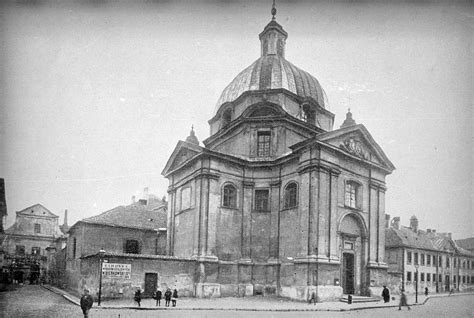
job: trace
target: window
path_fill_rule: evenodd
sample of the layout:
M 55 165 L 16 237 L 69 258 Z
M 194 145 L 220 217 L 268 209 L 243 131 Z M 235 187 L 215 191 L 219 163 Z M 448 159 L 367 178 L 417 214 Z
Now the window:
M 259 131 L 257 135 L 258 142 L 257 149 L 257 156 L 260 157 L 266 157 L 270 156 L 270 140 L 271 132 L 269 131 Z
M 284 208 L 293 208 L 297 206 L 297 184 L 293 182 L 289 184 L 288 184 L 285 189 L 285 197 Z
M 229 125 L 231 121 L 232 114 L 232 110 L 231 109 L 227 109 L 222 116 L 222 126 L 223 128 Z
M 433 272 L 432 277 L 433 282 L 436 282 L 436 273 L 435 275 Z
M 186 187 L 181 190 L 181 210 L 189 209 L 191 206 L 191 189 L 190 187 Z
M 420 273 L 420 281 L 423 282 L 424 282 L 424 273 Z
M 41 225 L 37 223 L 35 223 L 34 226 L 34 233 L 41 233 Z
M 417 272 L 414 272 L 413 274 L 415 283 L 417 280 L 418 282 L 418 278 L 419 278 L 417 274 Z
M 429 255 L 425 255 L 427 256 L 427 266 L 431 266 L 431 255 L 427 254 Z
M 73 240 L 73 249 L 72 254 L 73 252 L 73 258 L 77 257 L 76 256 L 77 240 L 75 237 Z
M 359 195 L 359 190 L 360 186 L 358 183 L 351 181 L 347 181 L 345 187 L 345 205 L 352 208 L 360 208 L 360 203 L 358 199 Z
M 457 259 L 455 258 L 453 258 L 453 267 L 456 268 L 457 266 Z
M 258 211 L 269 211 L 269 190 L 255 190 L 255 210 Z
M 308 104 L 303 106 L 302 117 L 303 121 L 308 122 L 306 123 L 314 124 L 315 122 L 315 113 Z
M 125 248 L 124 253 L 133 254 L 139 254 L 139 242 L 136 240 L 126 240 Z
M 450 266 L 450 262 L 449 257 L 446 257 L 446 268 L 449 268 Z
M 466 280 L 466 276 L 462 276 L 462 282 L 463 284 L 467 282 L 464 280 Z
M 407 252 L 407 264 L 411 264 L 412 262 L 412 252 Z
M 443 265 L 442 260 L 442 256 L 439 256 L 439 262 L 438 263 L 440 267 L 442 267 L 442 263 Z
M 24 255 L 25 253 L 25 246 L 21 245 L 16 245 L 16 254 L 19 255 Z
M 224 207 L 235 208 L 237 207 L 237 192 L 236 188 L 232 185 L 228 184 L 224 186 L 223 191 L 223 200 L 222 204 Z
M 31 255 L 36 256 L 40 256 L 41 252 L 41 248 L 39 247 L 32 247 L 31 254 Z
M 425 264 L 425 255 L 424 254 L 420 254 L 421 260 L 421 265 L 424 266 Z
M 427 282 L 430 282 L 431 280 L 431 274 L 427 273 L 426 276 Z
M 418 253 L 414 253 L 414 263 L 415 265 L 419 264 L 418 261 Z
M 441 283 L 442 283 L 442 274 L 439 274 L 439 275 L 438 279 L 439 278 L 438 282 Z
M 412 281 L 412 273 L 411 272 L 407 272 L 407 281 L 410 282 Z

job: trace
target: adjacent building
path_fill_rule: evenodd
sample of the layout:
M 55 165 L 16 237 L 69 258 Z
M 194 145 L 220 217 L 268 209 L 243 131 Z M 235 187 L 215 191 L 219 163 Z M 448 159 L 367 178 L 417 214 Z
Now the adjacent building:
M 327 109 L 324 91 L 317 79 L 285 59 L 285 48 L 288 34 L 275 19 L 275 9 L 272 19 L 260 35 L 261 56 L 234 79 L 221 94 L 212 117 L 209 121 L 211 136 L 201 146 L 193 130 L 185 142 L 180 140 L 162 172 L 169 181 L 169 201 L 167 251 L 170 256 L 191 257 L 196 260 L 196 295 L 232 296 L 241 295 L 272 294 L 303 300 L 316 291 L 320 300 L 338 299 L 343 294 L 367 295 L 373 293 L 379 295 L 387 279 L 387 265 L 385 259 L 385 193 L 387 189 L 385 179 L 395 168 L 366 128 L 355 122 L 350 111 L 340 128 L 334 128 L 334 114 Z
M 104 275 L 103 292 L 104 297 L 130 297 L 137 287 L 144 289 L 148 297 L 156 288 L 158 281 L 158 275 L 156 269 L 147 265 L 157 256 L 166 254 L 166 230 L 167 202 L 152 195 L 147 195 L 145 199 L 141 199 L 126 206 L 119 206 L 96 216 L 82 219 L 69 228 L 67 244 L 64 254 L 58 257 L 58 263 L 64 257 L 64 269 L 57 269 L 65 273 L 65 278 L 62 283 L 69 289 L 80 294 L 85 287 L 89 288 L 93 293 L 97 293 L 99 285 L 99 262 L 103 260 L 107 263 L 113 262 L 128 270 L 128 275 L 109 278 L 108 274 Z
M 417 216 L 413 216 L 410 220 L 410 227 L 401 226 L 399 217 L 393 218 L 390 227 L 386 229 L 386 253 L 389 272 L 392 278 L 399 278 L 391 280 L 391 288 L 395 293 L 400 289 L 404 289 L 408 292 L 415 292 L 417 284 L 419 293 L 424 293 L 426 286 L 430 293 L 437 292 L 447 292 L 451 290 L 463 290 L 471 287 L 474 282 L 473 278 L 474 270 L 474 253 L 460 248 L 452 238 L 450 233 L 437 233 L 435 229 L 419 230 Z
M 10 272 L 10 278 L 17 282 L 21 283 L 27 280 L 33 283 L 38 281 L 40 276 L 44 278 L 48 272 L 47 252 L 47 248 L 51 246 L 56 239 L 62 237 L 64 234 L 60 229 L 58 222 L 59 217 L 53 213 L 41 204 L 36 204 L 15 213 L 16 219 L 14 224 L 9 228 L 5 230 L 5 235 L 2 246 L 5 254 L 4 259 L 3 270 Z

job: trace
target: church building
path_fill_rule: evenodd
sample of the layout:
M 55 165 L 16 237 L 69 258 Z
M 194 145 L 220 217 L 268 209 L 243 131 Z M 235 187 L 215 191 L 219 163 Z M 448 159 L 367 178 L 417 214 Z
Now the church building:
M 260 34 L 261 56 L 239 74 L 223 91 L 217 103 L 216 110 L 209 122 L 210 134 L 201 147 L 193 129 L 186 141 L 179 141 L 162 173 L 169 181 L 169 192 L 167 254 L 176 257 L 191 257 L 196 260 L 196 296 L 216 295 L 233 296 L 268 294 L 303 300 L 315 294 L 322 301 L 340 298 L 343 294 L 368 295 L 373 293 L 380 294 L 382 285 L 387 281 L 387 265 L 385 261 L 385 206 L 386 178 L 395 168 L 365 127 L 353 120 L 350 110 L 341 127 L 334 129 L 334 115 L 326 108 L 325 93 L 317 79 L 288 61 L 284 55 L 288 34 L 275 19 L 276 10 L 273 6 L 272 19 Z

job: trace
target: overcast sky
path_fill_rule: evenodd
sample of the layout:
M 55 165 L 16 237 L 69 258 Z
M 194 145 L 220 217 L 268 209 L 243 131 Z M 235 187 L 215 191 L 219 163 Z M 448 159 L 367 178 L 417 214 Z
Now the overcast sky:
M 160 197 L 165 194 L 169 182 L 160 174 L 177 142 L 186 138 L 192 124 L 200 141 L 209 136 L 208 120 L 212 117 L 220 94 L 236 75 L 260 56 L 259 34 L 270 20 L 271 1 L 74 1 L 22 0 L 1 5 L 0 115 L 1 133 L 0 177 L 5 178 L 9 225 L 14 222 L 15 212 L 39 202 L 62 218 L 64 209 L 69 209 L 69 224 L 120 205 L 129 204 L 132 195 L 140 196 L 144 186 Z M 473 160 L 472 65 L 472 9 L 467 2 L 421 3 L 355 1 L 345 2 L 277 1 L 277 20 L 289 34 L 286 47 L 286 58 L 318 79 L 327 93 L 329 108 L 336 116 L 335 129 L 341 125 L 349 106 L 357 123 L 363 123 L 397 168 L 387 179 L 386 213 L 402 217 L 402 224 L 408 225 L 410 216 L 417 215 L 422 229 L 431 228 L 452 233 L 457 238 L 473 236 L 472 198 Z

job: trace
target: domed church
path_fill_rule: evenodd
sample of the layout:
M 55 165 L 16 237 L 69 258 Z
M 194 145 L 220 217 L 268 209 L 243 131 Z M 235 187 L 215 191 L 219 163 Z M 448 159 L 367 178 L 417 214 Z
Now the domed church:
M 260 34 L 261 56 L 239 74 L 223 91 L 217 103 L 215 113 L 209 121 L 210 135 L 201 146 L 193 129 L 185 141 L 179 141 L 162 173 L 169 181 L 169 192 L 167 254 L 176 257 L 188 257 L 196 261 L 196 296 L 218 296 L 277 295 L 294 299 L 305 300 L 315 295 L 319 301 L 339 299 L 344 294 L 367 295 L 380 294 L 382 285 L 387 283 L 387 265 L 384 260 L 385 224 L 385 179 L 395 168 L 364 126 L 355 122 L 349 110 L 341 128 L 333 129 L 334 115 L 326 107 L 324 90 L 316 78 L 286 60 L 285 49 L 288 33 L 275 20 L 276 10 L 273 6 L 272 19 Z

